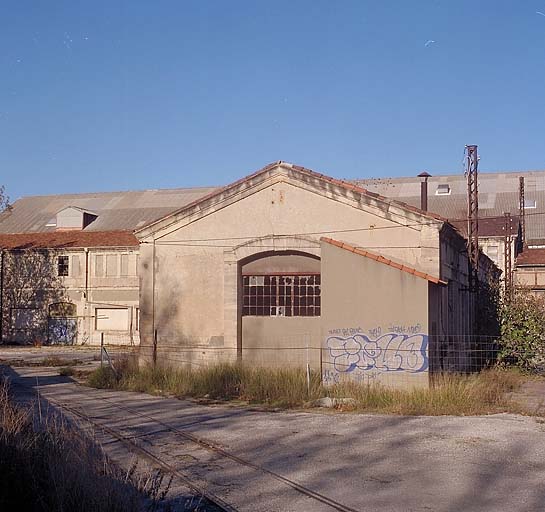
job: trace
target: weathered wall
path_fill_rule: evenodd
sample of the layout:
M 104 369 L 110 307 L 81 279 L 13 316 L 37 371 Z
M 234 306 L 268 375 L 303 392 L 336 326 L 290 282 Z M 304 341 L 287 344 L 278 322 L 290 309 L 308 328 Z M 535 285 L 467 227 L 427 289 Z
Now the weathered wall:
M 263 366 L 304 367 L 308 364 L 316 371 L 320 371 L 321 317 L 255 317 L 249 316 L 242 318 L 242 360 L 250 365 Z
M 239 264 L 245 258 L 259 252 L 293 250 L 319 255 L 319 236 L 328 232 L 358 246 L 362 246 L 435 275 L 439 274 L 439 238 L 437 225 L 417 225 L 422 218 L 416 214 L 408 213 L 403 218 L 399 210 L 391 211 L 376 204 L 363 204 L 349 195 L 339 197 L 329 192 L 308 187 L 283 176 L 260 184 L 222 202 L 201 205 L 182 219 L 143 240 L 141 252 L 141 314 L 143 343 L 149 347 L 153 345 L 153 329 L 157 330 L 159 355 L 163 346 L 171 355 L 177 347 L 195 347 L 195 353 L 186 354 L 195 364 L 205 356 L 200 352 L 213 345 L 216 356 L 223 345 L 226 354 L 235 354 L 242 335 L 238 296 Z M 155 244 L 155 266 L 151 264 Z M 143 353 L 151 353 L 151 348 L 144 348 Z M 154 272 L 156 276 L 144 275 Z
M 67 328 L 76 334 L 75 344 L 99 344 L 101 332 L 96 329 L 96 310 L 106 311 L 117 308 L 127 309 L 127 329 L 104 330 L 105 342 L 111 344 L 122 344 L 139 343 L 138 319 L 139 302 L 137 268 L 138 248 L 110 248 L 106 249 L 89 249 L 87 253 L 82 249 L 46 251 L 5 251 L 4 267 L 3 300 L 3 341 L 14 341 L 22 343 L 45 342 L 55 342 L 57 336 L 63 337 Z M 58 302 L 70 302 L 76 306 L 76 316 L 70 321 L 51 321 L 48 312 L 50 305 Z M 57 260 L 58 256 L 68 256 L 69 276 L 57 276 Z M 14 310 L 27 309 L 33 313 L 25 315 L 30 321 L 16 322 Z M 104 264 L 108 258 L 109 268 L 96 269 L 96 255 L 102 256 Z
M 516 287 L 531 289 L 536 294 L 541 294 L 545 293 L 545 266 L 521 266 L 516 268 L 513 273 L 513 282 Z
M 428 351 L 428 281 L 424 279 L 322 241 L 322 299 L 323 379 L 325 383 L 336 383 L 346 379 L 368 383 L 376 383 L 397 387 L 424 387 L 428 385 L 429 356 Z

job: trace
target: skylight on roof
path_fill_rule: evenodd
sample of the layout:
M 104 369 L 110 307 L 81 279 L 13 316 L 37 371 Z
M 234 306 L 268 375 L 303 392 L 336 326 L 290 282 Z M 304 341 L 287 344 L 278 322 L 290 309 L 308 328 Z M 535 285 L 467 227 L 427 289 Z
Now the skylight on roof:
M 450 195 L 451 191 L 450 186 L 449 184 L 438 184 L 435 194 L 438 195 Z

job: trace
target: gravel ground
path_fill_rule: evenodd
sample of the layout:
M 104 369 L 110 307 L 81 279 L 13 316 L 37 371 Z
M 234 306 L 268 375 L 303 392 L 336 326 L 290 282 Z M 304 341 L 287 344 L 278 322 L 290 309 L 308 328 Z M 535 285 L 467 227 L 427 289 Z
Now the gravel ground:
M 63 403 L 86 413 L 95 421 L 134 441 L 241 511 L 317 511 L 336 510 L 389 511 L 545 511 L 545 426 L 544 419 L 507 414 L 473 417 L 409 417 L 321 412 L 267 412 L 225 405 L 206 406 L 187 401 L 157 397 L 136 393 L 93 390 L 79 385 L 47 368 L 16 368 L 9 371 L 16 389 L 22 392 L 39 383 L 41 398 Z M 120 461 L 128 458 L 126 446 L 111 439 L 104 439 L 105 447 Z M 197 437 L 224 452 L 212 451 L 188 439 L 188 435 Z M 309 492 L 305 495 L 294 487 L 294 482 Z M 235 456 L 251 464 L 243 464 L 224 454 Z

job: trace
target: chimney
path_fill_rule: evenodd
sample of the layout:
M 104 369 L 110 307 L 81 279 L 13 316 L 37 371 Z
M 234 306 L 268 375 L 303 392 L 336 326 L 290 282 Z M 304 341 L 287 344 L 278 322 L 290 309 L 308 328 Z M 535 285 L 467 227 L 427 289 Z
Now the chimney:
M 424 171 L 417 176 L 421 179 L 421 204 L 420 209 L 424 211 L 428 211 L 428 178 L 432 176 L 425 171 Z

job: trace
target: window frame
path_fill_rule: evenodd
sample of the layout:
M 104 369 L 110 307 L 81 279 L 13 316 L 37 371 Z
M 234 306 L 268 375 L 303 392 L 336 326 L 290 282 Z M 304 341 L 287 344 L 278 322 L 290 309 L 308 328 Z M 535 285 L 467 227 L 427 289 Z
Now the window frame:
M 439 183 L 437 186 L 435 193 L 436 196 L 443 196 L 450 195 L 451 193 L 451 188 L 449 184 L 447 183 Z M 439 190 L 445 190 L 445 186 L 447 190 L 446 192 L 445 192 Z
M 242 316 L 251 317 L 321 317 L 321 273 L 306 272 L 303 273 L 242 274 Z
M 70 275 L 70 259 L 69 255 L 58 255 L 57 258 L 57 276 L 60 277 L 69 277 Z M 60 263 L 62 259 L 63 263 Z M 62 271 L 61 273 L 61 269 L 62 267 Z

